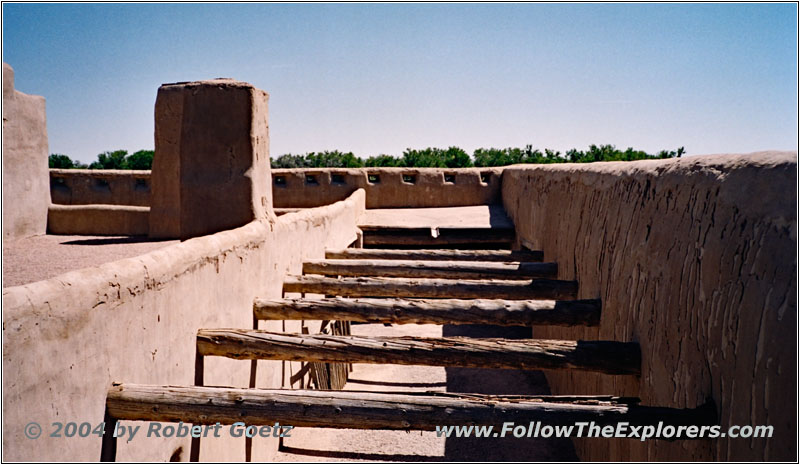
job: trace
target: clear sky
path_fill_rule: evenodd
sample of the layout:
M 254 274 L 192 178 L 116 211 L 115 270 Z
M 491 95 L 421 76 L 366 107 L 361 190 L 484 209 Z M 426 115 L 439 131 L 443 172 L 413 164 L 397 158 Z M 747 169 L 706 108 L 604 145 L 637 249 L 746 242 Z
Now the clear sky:
M 46 97 L 50 150 L 88 163 L 104 150 L 153 148 L 153 110 L 159 84 L 227 76 L 246 81 L 270 93 L 271 155 L 338 149 L 364 156 L 386 153 L 398 155 L 406 148 L 456 145 L 470 151 L 480 147 L 534 146 L 562 150 L 606 143 L 653 152 L 685 146 L 689 154 L 744 152 L 769 149 L 796 150 L 798 137 L 797 12 L 796 4 L 377 4 L 3 4 L 3 61 L 15 68 L 17 90 Z

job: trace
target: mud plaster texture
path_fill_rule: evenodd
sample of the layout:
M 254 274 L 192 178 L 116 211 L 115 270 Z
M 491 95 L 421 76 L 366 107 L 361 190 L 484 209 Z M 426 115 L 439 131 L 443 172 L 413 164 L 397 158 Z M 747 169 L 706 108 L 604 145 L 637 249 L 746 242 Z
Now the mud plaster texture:
M 45 233 L 48 206 L 50 202 L 50 194 L 48 168 L 48 140 L 46 126 L 45 98 L 39 96 L 27 95 L 14 89 L 14 70 L 7 64 L 3 62 L 3 119 L 2 154 L 3 188 L 2 203 L 3 239 L 12 239 L 36 235 Z
M 47 229 L 48 234 L 87 235 L 147 235 L 149 230 L 150 207 L 96 204 L 92 205 L 58 205 L 52 204 L 48 210 Z
M 364 193 L 361 189 L 346 200 L 326 207 L 284 215 L 273 222 L 264 220 L 251 222 L 243 227 L 167 246 L 143 255 L 75 271 L 36 283 L 3 289 L 3 459 L 7 461 L 94 461 L 100 458 L 101 441 L 96 438 L 49 438 L 33 447 L 23 434 L 23 426 L 32 420 L 48 426 L 53 421 L 86 421 L 97 424 L 103 420 L 105 395 L 112 382 L 187 385 L 194 383 L 195 335 L 199 328 L 231 327 L 252 328 L 252 304 L 255 297 L 280 298 L 283 279 L 288 273 L 300 274 L 303 259 L 323 258 L 325 248 L 344 248 L 356 239 L 356 223 L 364 208 Z M 123 461 L 166 461 L 177 451 L 185 461 L 190 448 L 188 439 L 154 439 L 119 443 L 117 459 Z M 205 362 L 205 384 L 248 387 L 251 362 L 209 357 Z M 202 442 L 201 461 L 244 461 L 245 440 L 222 437 Z M 300 366 L 276 361 L 259 361 L 256 376 L 256 387 L 290 387 L 289 378 Z M 254 443 L 253 460 L 271 461 L 277 449 L 277 439 Z M 261 322 L 261 328 L 300 332 L 300 322 Z
M 103 204 L 109 205 L 150 206 L 150 170 L 99 170 L 77 169 L 49 169 L 50 181 L 51 200 L 53 204 L 68 205 Z
M 150 236 L 156 238 L 178 238 L 185 239 L 239 227 L 255 219 L 273 218 L 270 182 L 268 110 L 268 94 L 246 83 L 229 79 L 214 80 L 162 85 L 158 91 L 155 110 L 155 153 L 151 178 L 152 186 L 150 224 Z
M 579 280 L 581 298 L 601 298 L 603 306 L 600 329 L 534 328 L 534 337 L 565 339 L 605 339 L 640 342 L 643 360 L 641 377 L 608 376 L 565 372 L 547 374 L 553 393 L 638 395 L 647 406 L 694 407 L 710 399 L 715 403 L 721 426 L 770 424 L 775 428 L 773 439 L 729 439 L 672 442 L 594 439 L 575 440 L 579 457 L 589 460 L 737 460 L 796 460 L 796 323 L 796 153 L 771 153 L 740 155 L 700 156 L 674 160 L 506 168 L 503 175 L 503 202 L 523 245 L 544 251 L 546 261 L 558 261 L 560 278 Z
M 482 205 L 500 203 L 501 168 L 470 168 L 454 169 L 432 168 L 364 168 L 360 169 L 276 169 L 272 170 L 274 204 L 275 208 L 306 208 L 328 204 L 345 198 L 356 189 L 363 188 L 367 193 L 367 208 L 414 208 Z M 276 177 L 282 179 L 281 183 L 276 183 Z
M 330 204 L 346 198 L 357 189 L 362 188 L 367 192 L 367 208 L 424 208 L 501 204 L 500 192 L 503 168 L 490 168 L 462 168 L 456 169 L 420 168 L 310 169 L 273 169 L 271 179 L 267 179 L 264 188 L 271 190 L 275 208 L 311 208 Z M 161 181 L 151 181 L 152 171 L 102 170 L 50 170 L 52 198 L 53 203 L 68 205 L 98 204 L 144 206 L 151 206 L 151 183 L 155 183 L 154 192 L 159 198 L 154 205 L 157 217 L 171 211 L 176 215 L 180 210 L 180 192 L 177 184 L 161 178 L 176 178 L 180 175 L 175 157 L 161 154 L 177 149 L 171 141 L 179 129 L 174 121 L 168 124 L 163 117 L 155 129 L 160 148 L 154 161 L 155 169 L 163 172 L 155 177 Z M 174 228 L 173 235 L 177 238 L 179 221 L 165 218 L 155 224 L 155 230 Z M 180 102 L 174 102 L 178 96 L 163 94 L 159 104 L 165 114 Z M 406 182 L 402 175 L 413 176 L 413 182 Z

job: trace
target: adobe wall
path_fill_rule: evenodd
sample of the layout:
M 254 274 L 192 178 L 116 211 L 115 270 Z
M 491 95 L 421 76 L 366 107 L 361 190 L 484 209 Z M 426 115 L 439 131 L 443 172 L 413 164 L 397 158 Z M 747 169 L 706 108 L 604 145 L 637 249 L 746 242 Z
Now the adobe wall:
M 99 170 L 77 169 L 49 169 L 51 198 L 53 204 L 68 205 L 107 204 L 111 205 L 150 206 L 150 170 Z
M 149 231 L 150 208 L 137 206 L 93 204 L 87 205 L 62 205 L 52 204 L 48 210 L 47 229 L 48 234 L 75 235 L 123 235 L 146 236 Z
M 773 439 L 724 439 L 675 442 L 595 439 L 575 440 L 580 458 L 595 461 L 613 460 L 658 461 L 685 460 L 796 460 L 796 325 L 796 239 L 796 153 L 709 156 L 657 161 L 506 167 L 503 177 L 503 202 L 523 245 L 544 251 L 545 259 L 559 262 L 559 278 L 579 280 L 581 298 L 602 298 L 603 308 L 600 328 L 533 328 L 537 338 L 637 341 L 642 346 L 642 377 L 594 375 L 585 373 L 554 372 L 546 374 L 554 392 L 563 394 L 600 393 L 640 396 L 646 406 L 697 407 L 709 397 L 715 402 L 722 426 L 770 424 L 775 428 Z
M 414 208 L 480 205 L 500 203 L 500 189 L 502 168 L 467 168 L 455 169 L 433 168 L 398 168 L 316 169 L 272 169 L 272 176 L 274 208 L 305 208 L 323 205 L 342 199 L 357 189 L 363 188 L 367 195 L 367 208 Z
M 462 168 L 458 169 L 424 168 L 412 169 L 400 168 L 316 169 L 271 169 L 273 202 L 276 208 L 308 208 L 325 205 L 344 199 L 360 188 L 367 191 L 367 208 L 420 207 L 436 207 L 499 204 L 503 168 Z M 50 169 L 50 181 L 53 203 L 67 205 L 103 204 L 116 205 L 150 206 L 151 170 L 96 170 Z M 403 180 L 403 174 L 414 176 L 414 182 L 410 183 Z M 369 175 L 377 176 L 380 182 L 370 182 Z
M 255 219 L 274 218 L 270 182 L 268 94 L 248 83 L 226 78 L 212 80 L 164 84 L 159 87 L 155 107 L 155 149 L 152 174 L 152 190 L 149 237 L 154 238 L 175 238 L 186 239 L 242 226 Z
M 95 436 L 86 439 L 42 437 L 35 441 L 24 438 L 23 427 L 30 421 L 40 422 L 47 433 L 51 421 L 102 422 L 105 396 L 111 382 L 189 385 L 194 383 L 195 335 L 199 328 L 227 327 L 252 328 L 252 304 L 255 297 L 281 297 L 282 282 L 287 273 L 300 273 L 303 258 L 323 258 L 325 248 L 345 248 L 356 239 L 356 221 L 364 210 L 365 194 L 359 190 L 348 199 L 326 207 L 285 215 L 271 222 L 267 220 L 255 221 L 239 228 L 189 240 L 141 256 L 67 273 L 52 279 L 3 290 L 3 460 L 8 461 L 98 461 L 102 442 Z M 143 432 L 131 443 L 119 442 L 118 461 L 166 461 L 181 446 L 183 461 L 188 460 L 189 440 L 146 438 Z M 208 357 L 205 362 L 205 384 L 248 387 L 251 362 Z M 245 440 L 227 438 L 202 440 L 201 461 L 245 460 Z M 257 372 L 257 387 L 288 387 L 287 378 L 301 367 L 297 362 L 259 361 Z M 277 447 L 277 439 L 255 439 L 253 460 L 270 461 Z M 282 330 L 283 322 L 261 322 L 261 329 Z M 300 322 L 285 322 L 286 330 L 300 332 Z M 315 333 L 320 327 L 311 325 L 310 330 Z
M 24 94 L 14 89 L 14 70 L 7 64 L 3 62 L 3 135 L 2 140 L 3 198 L 2 202 L 3 238 L 7 240 L 41 234 L 45 233 L 48 206 L 50 202 L 48 170 L 48 142 L 46 124 L 45 97 Z

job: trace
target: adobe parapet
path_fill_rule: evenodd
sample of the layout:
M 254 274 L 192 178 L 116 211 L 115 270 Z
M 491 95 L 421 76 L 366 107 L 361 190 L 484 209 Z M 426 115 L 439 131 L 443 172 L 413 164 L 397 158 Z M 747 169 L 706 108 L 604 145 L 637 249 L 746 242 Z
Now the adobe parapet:
M 366 190 L 367 208 L 404 208 L 444 207 L 494 204 L 501 203 L 500 192 L 502 168 L 467 168 L 455 169 L 433 168 L 366 168 L 350 169 L 328 168 L 302 169 L 272 169 L 272 177 L 274 204 L 276 208 L 309 208 L 327 204 L 344 199 L 351 193 L 360 188 Z
M 109 205 L 150 206 L 150 194 L 151 170 L 100 170 L 78 169 L 50 169 L 50 187 L 52 204 L 67 205 L 104 204 Z
M 310 208 L 330 204 L 344 199 L 359 188 L 366 190 L 367 208 L 418 208 L 499 204 L 503 167 L 489 168 L 460 168 L 456 169 L 434 168 L 304 168 L 271 170 L 271 188 L 274 208 Z M 101 204 L 114 205 L 151 206 L 151 172 L 147 170 L 98 170 L 50 169 L 50 178 L 53 204 L 72 205 Z
M 3 194 L 2 198 L 3 238 L 7 240 L 42 234 L 45 232 L 49 200 L 47 180 L 48 139 L 47 135 L 45 101 L 44 97 L 25 94 L 14 89 L 14 70 L 7 64 L 3 62 L 3 123 L 2 152 Z

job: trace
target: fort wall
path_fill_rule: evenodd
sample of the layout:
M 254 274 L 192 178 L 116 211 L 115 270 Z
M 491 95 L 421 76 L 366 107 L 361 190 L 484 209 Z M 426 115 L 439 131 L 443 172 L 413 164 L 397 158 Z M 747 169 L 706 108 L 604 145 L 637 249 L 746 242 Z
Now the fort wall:
M 52 204 L 69 205 L 101 204 L 114 205 L 141 206 L 149 207 L 151 202 L 150 170 L 100 170 L 78 169 L 50 169 L 50 187 Z
M 112 382 L 194 385 L 195 335 L 198 328 L 217 327 L 252 327 L 252 304 L 255 297 L 280 297 L 284 275 L 300 272 L 303 259 L 323 258 L 325 248 L 344 248 L 357 239 L 357 219 L 365 209 L 365 192 L 360 189 L 344 200 L 328 206 L 285 215 L 277 219 L 254 221 L 242 227 L 188 240 L 141 256 L 74 271 L 36 283 L 3 289 L 3 369 L 8 376 L 3 376 L 3 459 L 7 461 L 98 461 L 102 441 L 97 437 L 47 438 L 47 447 L 37 447 L 37 443 L 24 437 L 23 426 L 36 420 L 47 431 L 53 421 L 89 422 L 94 425 L 103 421 L 105 395 Z M 186 439 L 145 440 L 142 436 L 131 442 L 119 441 L 118 460 L 167 461 L 174 453 L 187 460 L 191 443 Z M 248 387 L 251 362 L 212 358 L 205 359 L 205 384 Z M 202 441 L 201 461 L 245 460 L 245 441 L 223 436 Z M 298 362 L 258 361 L 257 387 L 289 387 L 289 376 L 301 368 Z M 269 461 L 277 448 L 277 438 L 253 440 L 253 460 Z M 300 322 L 261 322 L 261 329 L 300 331 Z
M 48 167 L 48 144 L 46 121 L 45 101 L 44 97 L 25 94 L 14 89 L 14 71 L 8 64 L 3 63 L 3 113 L 2 160 L 3 184 L 2 215 L 4 240 L 44 234 L 46 229 L 48 206 L 50 202 L 47 171 Z
M 164 84 L 159 87 L 155 107 L 155 150 L 152 175 L 152 190 L 149 232 L 151 238 L 176 238 L 185 239 L 239 227 L 255 219 L 274 218 L 270 177 L 268 109 L 268 94 L 248 83 L 225 78 L 213 80 Z
M 272 169 L 272 194 L 275 208 L 310 208 L 329 204 L 346 198 L 356 190 L 362 188 L 367 192 L 367 208 L 411 208 L 499 204 L 503 168 L 461 168 L 457 169 L 427 168 L 408 169 L 404 168 L 314 169 L 299 168 L 295 169 Z M 100 204 L 115 205 L 150 206 L 151 171 L 147 170 L 102 170 L 50 169 L 50 179 L 53 204 L 69 205 Z
M 367 208 L 409 208 L 446 207 L 493 204 L 499 204 L 502 168 L 466 168 L 456 169 L 434 168 L 376 168 L 330 169 L 272 169 L 274 207 L 279 208 L 308 208 L 327 204 L 344 198 L 356 189 L 363 188 L 367 195 Z
M 580 458 L 593 461 L 796 460 L 796 310 L 796 157 L 795 153 L 758 153 L 747 155 L 710 156 L 654 161 L 507 167 L 503 173 L 502 198 L 506 210 L 515 223 L 519 244 L 544 251 L 546 261 L 558 261 L 561 279 L 577 279 L 580 284 L 579 298 L 602 298 L 602 315 L 600 328 L 534 327 L 534 338 L 637 341 L 642 349 L 642 377 L 609 376 L 567 371 L 546 373 L 551 387 L 556 394 L 613 394 L 639 396 L 645 405 L 691 408 L 713 400 L 722 426 L 771 424 L 774 428 L 773 439 L 724 439 L 671 442 L 598 439 L 575 440 Z

